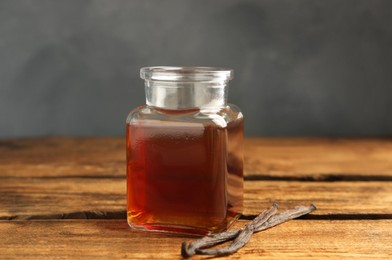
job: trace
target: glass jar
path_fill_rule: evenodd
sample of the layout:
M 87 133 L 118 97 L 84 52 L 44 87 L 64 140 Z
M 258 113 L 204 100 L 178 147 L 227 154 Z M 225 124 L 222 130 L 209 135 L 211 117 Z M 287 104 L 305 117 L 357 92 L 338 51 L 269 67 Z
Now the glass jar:
M 243 115 L 238 107 L 227 103 L 228 82 L 233 76 L 233 71 L 228 69 L 205 67 L 145 67 L 140 70 L 141 78 L 145 80 L 146 105 L 136 108 L 129 113 L 126 122 L 127 182 L 127 219 L 130 226 L 135 229 L 187 233 L 205 235 L 225 230 L 242 212 L 243 204 Z

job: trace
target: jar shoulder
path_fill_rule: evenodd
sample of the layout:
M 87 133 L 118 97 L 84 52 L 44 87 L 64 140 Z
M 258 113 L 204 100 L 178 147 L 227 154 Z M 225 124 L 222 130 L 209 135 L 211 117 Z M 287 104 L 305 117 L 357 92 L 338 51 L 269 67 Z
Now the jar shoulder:
M 202 119 L 208 120 L 210 123 L 219 127 L 227 127 L 229 124 L 240 121 L 243 121 L 243 115 L 239 107 L 233 104 L 229 104 L 224 107 L 218 110 L 211 110 L 213 111 L 205 110 L 200 110 L 200 111 L 196 116 L 197 118 Z
M 139 106 L 131 110 L 128 115 L 126 119 L 126 123 L 129 124 L 133 122 L 141 121 L 145 118 L 152 114 L 150 107 L 146 105 L 142 105 L 144 106 Z
M 215 125 L 221 127 L 226 127 L 230 123 L 234 121 L 243 120 L 243 115 L 239 107 L 233 104 L 229 104 L 218 109 L 199 109 L 177 110 L 171 110 L 163 109 L 146 105 L 138 107 L 129 112 L 126 122 L 128 124 L 134 124 L 143 122 L 152 124 L 189 123 Z

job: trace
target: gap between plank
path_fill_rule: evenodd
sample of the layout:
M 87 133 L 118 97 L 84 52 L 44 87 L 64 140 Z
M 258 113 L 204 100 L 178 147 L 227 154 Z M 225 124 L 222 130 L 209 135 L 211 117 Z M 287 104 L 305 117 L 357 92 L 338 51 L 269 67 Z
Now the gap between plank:
M 67 219 L 107 219 L 105 220 L 121 219 L 126 220 L 126 211 L 115 211 L 111 212 L 93 211 L 84 211 L 82 212 L 77 212 L 58 214 L 38 215 L 4 216 L 0 216 L 0 220 L 6 220 L 10 221 L 17 220 L 44 220 Z M 378 213 L 372 214 L 363 214 L 360 213 L 356 214 L 332 214 L 316 215 L 310 214 L 303 216 L 297 219 L 310 220 L 371 220 L 375 220 L 392 219 L 392 214 L 387 213 L 387 214 Z M 239 220 L 253 220 L 257 215 L 241 215 Z
M 298 218 L 296 219 L 309 220 L 377 220 L 392 219 L 392 214 L 377 213 L 365 214 L 357 213 L 359 214 L 330 214 L 318 215 L 308 214 Z M 246 220 L 252 220 L 257 216 L 255 215 L 242 215 L 239 219 Z
M 123 175 L 66 175 L 46 176 L 0 176 L 0 179 L 16 179 L 20 178 L 25 179 L 122 179 L 126 180 L 126 176 L 125 174 Z
M 338 173 L 330 174 L 326 174 L 302 176 L 274 176 L 263 174 L 254 173 L 249 175 L 244 176 L 244 181 L 291 181 L 314 182 L 337 182 L 341 181 L 358 182 L 366 181 L 383 182 L 392 182 L 392 176 L 381 175 L 373 174 L 363 175 L 359 175 L 337 174 Z M 0 179 L 18 178 L 51 179 L 112 179 L 124 179 L 127 177 L 124 175 L 111 175 L 69 175 L 47 176 L 20 176 L 22 177 L 14 176 L 0 176 Z
M 291 181 L 314 182 L 337 182 L 341 181 L 360 182 L 364 181 L 385 182 L 392 182 L 392 176 L 378 175 L 368 174 L 370 175 L 358 175 L 336 174 L 324 174 L 315 176 L 311 175 L 307 176 L 275 176 L 259 174 L 252 174 L 243 177 L 245 181 L 260 181 L 264 180 L 269 181 Z

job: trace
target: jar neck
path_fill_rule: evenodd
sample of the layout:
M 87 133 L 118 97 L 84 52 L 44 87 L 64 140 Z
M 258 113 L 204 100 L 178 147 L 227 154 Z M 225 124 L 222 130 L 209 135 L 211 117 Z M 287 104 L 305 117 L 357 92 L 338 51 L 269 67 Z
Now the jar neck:
M 215 82 L 181 82 L 167 81 L 145 80 L 145 87 L 146 101 L 147 105 L 168 109 L 188 109 L 193 108 L 212 109 L 226 106 L 228 90 L 227 81 Z

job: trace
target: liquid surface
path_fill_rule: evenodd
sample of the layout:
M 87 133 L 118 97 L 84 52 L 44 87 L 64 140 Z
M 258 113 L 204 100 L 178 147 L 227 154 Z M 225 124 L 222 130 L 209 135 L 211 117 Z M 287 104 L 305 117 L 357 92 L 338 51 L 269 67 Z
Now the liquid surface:
M 169 122 L 140 122 L 127 125 L 127 202 L 128 222 L 134 228 L 203 234 L 224 230 L 235 217 L 242 212 L 243 174 L 242 148 L 243 124 L 242 118 L 228 124 L 225 128 L 197 123 Z

